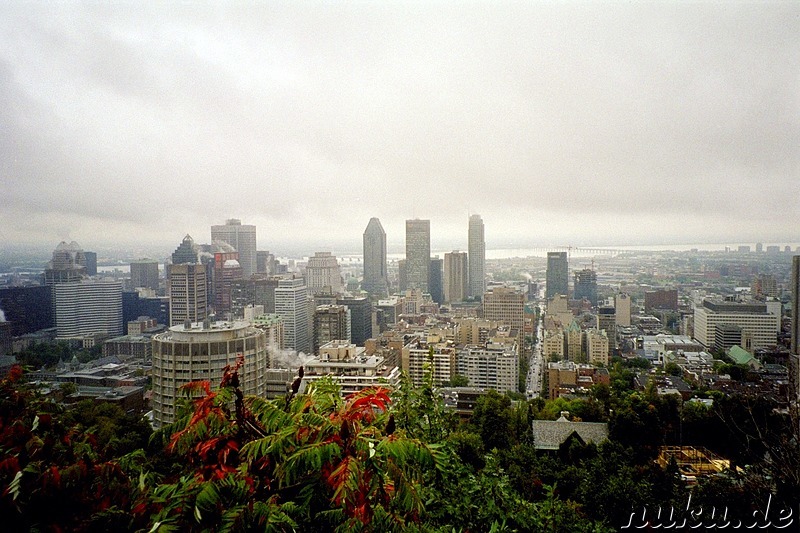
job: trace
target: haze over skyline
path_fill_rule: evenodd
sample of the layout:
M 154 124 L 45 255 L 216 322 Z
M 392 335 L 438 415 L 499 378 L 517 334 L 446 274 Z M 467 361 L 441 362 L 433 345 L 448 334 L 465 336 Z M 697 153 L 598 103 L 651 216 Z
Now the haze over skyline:
M 405 219 L 430 219 L 432 249 L 466 248 L 468 215 L 482 215 L 488 249 L 553 244 L 594 245 L 800 241 L 800 3 L 724 4 L 424 4 L 391 2 L 374 4 L 273 3 L 256 6 L 31 4 L 14 1 L 0 6 L 0 176 L 4 196 L 0 208 L 0 241 L 53 247 L 61 240 L 76 240 L 87 249 L 108 244 L 175 247 L 187 232 L 198 242 L 210 241 L 210 226 L 234 217 L 257 226 L 259 250 L 358 250 L 369 217 L 380 217 L 392 251 L 403 245 Z

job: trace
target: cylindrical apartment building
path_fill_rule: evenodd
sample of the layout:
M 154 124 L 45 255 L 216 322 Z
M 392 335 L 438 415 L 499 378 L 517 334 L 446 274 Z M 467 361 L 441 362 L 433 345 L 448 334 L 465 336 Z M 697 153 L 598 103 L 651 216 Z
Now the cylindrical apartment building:
M 180 387 L 192 381 L 207 380 L 214 389 L 219 386 L 225 366 L 236 364 L 237 356 L 244 355 L 244 365 L 239 373 L 241 388 L 245 395 L 264 395 L 266 391 L 266 372 L 269 366 L 266 333 L 244 321 L 229 322 L 202 322 L 173 326 L 167 331 L 153 337 L 153 367 L 152 371 L 154 424 L 158 427 L 174 422 L 176 401 L 181 394 Z

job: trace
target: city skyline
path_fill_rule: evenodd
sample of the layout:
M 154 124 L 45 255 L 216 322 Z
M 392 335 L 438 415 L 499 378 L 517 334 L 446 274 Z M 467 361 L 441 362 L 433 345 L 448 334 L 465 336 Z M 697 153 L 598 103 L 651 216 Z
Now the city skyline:
M 479 212 L 486 224 L 486 249 L 549 245 L 640 245 L 734 242 L 798 242 L 799 201 L 800 135 L 800 4 L 525 4 L 424 5 L 382 4 L 215 6 L 38 5 L 13 1 L 0 6 L 0 92 L 6 105 L 0 116 L 0 169 L 5 188 L 0 218 L 0 243 L 51 246 L 74 239 L 88 249 L 108 245 L 170 247 L 186 233 L 206 243 L 209 227 L 233 217 L 258 227 L 258 249 L 359 250 L 364 226 L 372 216 L 381 219 L 391 251 L 403 245 L 405 219 L 429 218 L 434 249 L 466 248 L 465 219 Z

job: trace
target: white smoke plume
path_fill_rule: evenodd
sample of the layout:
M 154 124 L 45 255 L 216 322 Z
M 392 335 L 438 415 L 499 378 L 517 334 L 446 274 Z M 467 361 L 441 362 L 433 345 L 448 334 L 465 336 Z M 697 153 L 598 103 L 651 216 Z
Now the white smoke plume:
M 270 359 L 270 368 L 277 369 L 285 369 L 296 370 L 299 366 L 304 365 L 313 360 L 314 356 L 288 349 L 282 349 L 277 343 L 271 342 L 268 347 L 268 351 Z

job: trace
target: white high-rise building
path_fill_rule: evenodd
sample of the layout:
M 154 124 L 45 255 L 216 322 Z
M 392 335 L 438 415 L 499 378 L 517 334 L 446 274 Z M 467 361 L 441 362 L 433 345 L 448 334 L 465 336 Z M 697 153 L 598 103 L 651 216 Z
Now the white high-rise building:
M 708 348 L 714 346 L 717 326 L 736 326 L 752 340 L 751 349 L 774 346 L 777 344 L 777 333 L 780 317 L 769 312 L 767 307 L 764 303 L 756 302 L 739 303 L 705 299 L 701 306 L 696 306 L 694 317 L 694 338 Z
M 312 353 L 312 311 L 307 288 L 302 279 L 297 279 L 280 280 L 275 291 L 275 312 L 283 319 L 284 329 L 284 347 L 308 354 Z
M 310 257 L 306 269 L 306 287 L 314 293 L 321 291 L 324 287 L 330 287 L 334 295 L 343 291 L 343 282 L 339 265 L 336 257 L 329 252 L 316 252 L 314 256 Z
M 253 274 L 257 272 L 257 250 L 256 225 L 242 225 L 240 220 L 236 219 L 228 219 L 225 225 L 215 225 L 211 227 L 211 235 L 212 241 L 221 240 L 232 246 L 239 254 L 239 262 L 242 268 L 243 276 L 246 280 Z
M 57 337 L 62 338 L 68 338 L 98 333 L 119 336 L 123 334 L 122 305 L 122 289 L 121 282 L 115 280 L 101 279 L 86 279 L 79 281 L 53 284 L 53 292 Z
M 518 388 L 519 366 L 519 358 L 515 344 L 494 344 L 490 342 L 483 345 L 467 345 L 457 354 L 457 373 L 468 378 L 470 386 L 492 389 L 500 392 L 511 391 L 516 392 Z
M 476 297 L 482 297 L 486 290 L 485 271 L 485 247 L 484 224 L 479 214 L 470 215 L 469 221 L 468 242 L 469 271 L 468 272 L 469 296 Z

